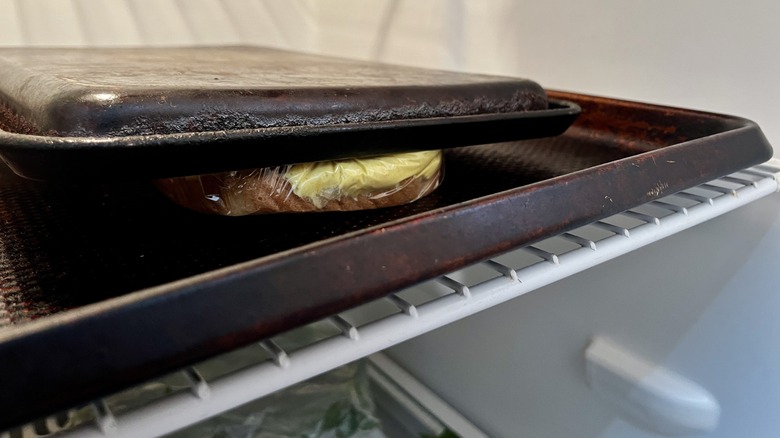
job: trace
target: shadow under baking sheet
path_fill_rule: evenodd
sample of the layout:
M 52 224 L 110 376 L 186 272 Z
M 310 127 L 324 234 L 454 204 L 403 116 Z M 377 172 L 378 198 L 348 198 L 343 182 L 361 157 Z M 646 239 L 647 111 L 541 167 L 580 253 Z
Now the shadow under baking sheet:
M 632 151 L 561 138 L 547 139 L 459 148 L 445 151 L 445 181 L 434 193 L 412 204 L 376 210 L 349 212 L 228 217 L 211 216 L 189 211 L 173 204 L 146 181 L 104 184 L 81 184 L 48 183 L 23 179 L 4 167 L 0 170 L 0 235 L 1 303 L 5 306 L 4 325 L 13 324 L 80 306 L 301 246 L 305 244 L 543 180 L 628 156 Z

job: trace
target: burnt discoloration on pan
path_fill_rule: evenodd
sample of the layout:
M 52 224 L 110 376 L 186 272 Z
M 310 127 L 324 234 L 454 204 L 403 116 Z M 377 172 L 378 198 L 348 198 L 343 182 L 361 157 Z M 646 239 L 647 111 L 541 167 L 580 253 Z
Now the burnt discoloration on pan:
M 198 48 L 92 49 L 0 49 L 0 94 L 11 109 L 39 131 L 61 136 L 120 136 L 212 131 L 291 126 L 341 124 L 538 110 L 547 108 L 546 94 L 538 84 L 524 79 L 431 70 L 303 54 L 256 47 L 202 47 Z

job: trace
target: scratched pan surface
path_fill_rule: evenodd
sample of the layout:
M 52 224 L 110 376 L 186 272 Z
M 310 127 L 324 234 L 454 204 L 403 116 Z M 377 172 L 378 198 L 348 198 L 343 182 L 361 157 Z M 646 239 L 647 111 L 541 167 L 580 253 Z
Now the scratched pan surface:
M 117 180 L 197 174 L 415 150 L 427 150 L 557 135 L 567 129 L 580 110 L 571 102 L 549 102 L 541 85 L 526 79 L 431 70 L 311 55 L 258 47 L 181 47 L 177 48 L 49 48 L 0 49 L 0 155 L 19 175 L 42 180 Z
M 438 191 L 414 204 L 375 211 L 226 218 L 200 215 L 175 207 L 144 182 L 87 183 L 47 183 L 20 178 L 5 168 L 0 175 L 0 315 L 0 358 L 0 375 L 4 376 L 0 400 L 0 429 L 103 395 L 215 354 L 321 318 L 500 253 L 755 164 L 771 158 L 771 149 L 757 126 L 745 119 L 573 94 L 550 93 L 553 98 L 573 101 L 582 106 L 582 114 L 568 131 L 559 137 L 449 149 L 446 154 L 446 179 Z

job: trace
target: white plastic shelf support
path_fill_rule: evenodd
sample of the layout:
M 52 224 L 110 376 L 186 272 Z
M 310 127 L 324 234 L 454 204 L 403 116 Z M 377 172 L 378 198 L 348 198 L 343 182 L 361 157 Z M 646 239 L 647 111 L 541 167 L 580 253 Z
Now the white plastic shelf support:
M 481 263 L 497 276 L 471 285 L 458 280 L 458 272 L 431 281 L 427 286 L 445 289 L 450 292 L 419 304 L 393 294 L 386 298 L 397 312 L 361 325 L 350 324 L 347 316 L 335 315 L 330 318 L 342 329 L 341 333 L 288 353 L 270 338 L 260 343 L 272 358 L 207 383 L 190 369 L 189 376 L 195 390 L 178 392 L 147 405 L 125 412 L 113 412 L 111 427 L 106 427 L 104 415 L 98 417 L 103 427 L 93 424 L 84 425 L 59 436 L 77 437 L 147 437 L 158 436 L 178 430 L 334 368 L 364 357 L 590 268 L 706 221 L 778 191 L 780 160 L 772 160 L 766 164 L 741 171 L 719 181 L 740 186 L 709 197 L 686 191 L 649 204 L 670 213 L 659 218 L 643 213 L 628 213 L 629 217 L 641 220 L 639 225 L 628 228 L 601 221 L 590 224 L 609 232 L 607 237 L 596 239 L 580 236 L 576 229 L 556 237 L 576 244 L 577 248 L 556 254 L 529 247 L 515 250 L 537 255 L 542 261 L 526 266 L 514 267 L 492 260 Z M 673 197 L 685 198 L 685 206 L 678 205 L 671 201 Z
M 627 420 L 647 430 L 666 436 L 688 436 L 704 434 L 716 429 L 720 416 L 720 407 L 718 401 L 704 388 L 680 375 L 638 356 L 605 338 L 596 337 L 585 350 L 586 376 L 591 388 Z

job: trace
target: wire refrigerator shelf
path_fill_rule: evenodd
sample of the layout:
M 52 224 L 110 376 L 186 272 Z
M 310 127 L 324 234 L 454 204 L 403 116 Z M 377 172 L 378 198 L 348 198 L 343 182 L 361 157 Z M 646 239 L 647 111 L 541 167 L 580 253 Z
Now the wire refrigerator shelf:
M 291 385 L 387 348 L 600 264 L 733 210 L 778 191 L 780 160 L 773 159 L 767 162 L 637 207 L 624 212 L 468 267 L 315 323 L 249 346 L 258 351 L 258 361 L 221 376 L 204 377 L 199 364 L 180 371 L 178 376 L 187 382 L 187 390 L 177 391 L 141 406 L 125 410 L 112 408 L 112 396 L 91 404 L 92 420 L 56 434 L 65 437 L 131 437 L 158 436 L 178 430 Z M 2 434 L 0 438 L 43 436 L 63 428 L 69 416 L 67 411 Z M 328 333 L 301 345 L 299 341 L 292 342 L 296 332 L 309 330 L 316 325 L 318 333 Z M 452 415 L 443 415 L 445 425 L 455 432 L 469 430 L 470 425 Z

